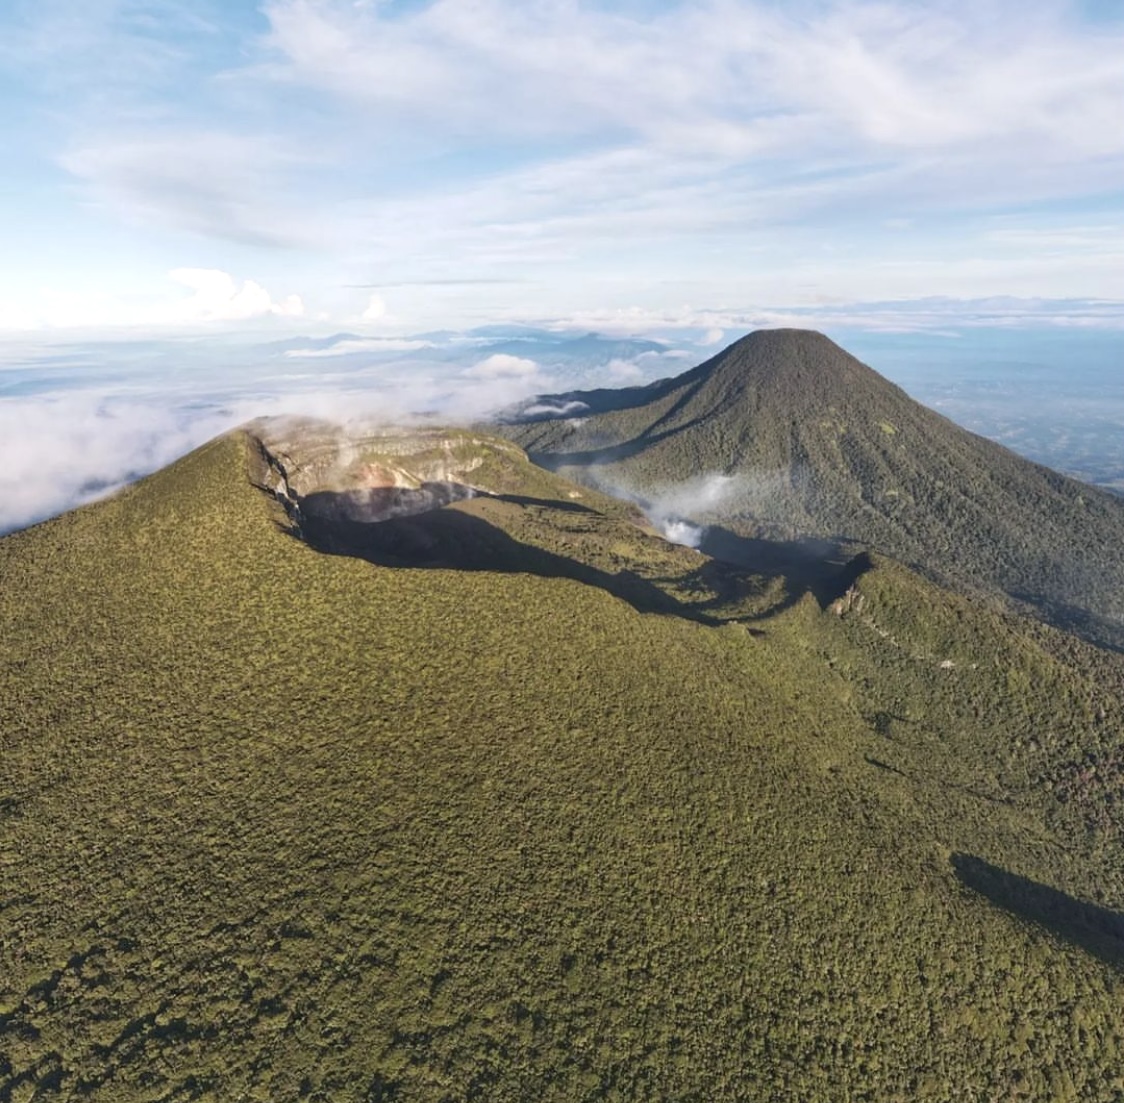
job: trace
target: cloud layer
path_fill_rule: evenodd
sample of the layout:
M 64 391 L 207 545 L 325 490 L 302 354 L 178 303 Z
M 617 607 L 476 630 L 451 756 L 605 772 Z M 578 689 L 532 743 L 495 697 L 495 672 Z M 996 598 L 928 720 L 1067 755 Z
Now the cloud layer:
M 420 416 L 463 424 L 518 405 L 523 416 L 583 416 L 587 407 L 575 401 L 526 402 L 531 395 L 648 381 L 678 373 L 714 354 L 714 311 L 703 315 L 628 317 L 629 325 L 659 336 L 661 342 L 590 336 L 585 329 L 505 327 L 398 338 L 362 338 L 354 335 L 250 341 L 220 337 L 106 342 L 32 340 L 0 346 L 0 533 L 51 515 L 161 466 L 214 435 L 257 416 L 292 413 L 338 420 L 399 421 Z M 1124 486 L 1124 401 L 1119 374 L 1119 337 L 1110 329 L 1073 324 L 1099 304 L 1037 304 L 932 302 L 919 314 L 915 304 L 867 304 L 852 330 L 833 322 L 825 327 L 848 347 L 918 397 L 984 434 L 993 435 L 1040 460 L 1107 485 Z M 691 523 L 705 523 L 707 508 L 729 494 L 770 493 L 769 484 L 735 486 L 716 474 L 647 498 L 652 518 L 678 540 L 693 540 Z M 989 325 L 953 325 L 951 319 L 968 313 L 989 321 Z M 790 311 L 780 322 L 808 325 L 809 316 Z M 1055 324 L 1026 329 L 1026 315 Z M 743 331 L 726 318 L 728 341 Z M 1018 324 L 995 325 L 1014 312 Z
M 158 21 L 138 5 L 56 0 L 0 14 L 0 65 L 11 77 L 8 144 L 18 169 L 0 232 L 34 263 L 0 276 L 0 317 L 54 319 L 39 300 L 83 302 L 119 285 L 116 303 L 144 300 L 154 270 L 217 269 L 300 297 L 310 315 L 397 331 L 609 309 L 672 310 L 685 301 L 726 308 L 933 296 L 1088 298 L 1112 295 L 1124 257 L 1124 68 L 1124 11 L 1052 0 L 1028 7 L 1010 0 L 795 0 L 705 0 L 664 3 L 473 0 L 355 3 L 350 0 L 270 0 L 259 9 L 207 0 L 162 0 Z M 137 324 L 150 324 L 143 303 L 131 314 Z

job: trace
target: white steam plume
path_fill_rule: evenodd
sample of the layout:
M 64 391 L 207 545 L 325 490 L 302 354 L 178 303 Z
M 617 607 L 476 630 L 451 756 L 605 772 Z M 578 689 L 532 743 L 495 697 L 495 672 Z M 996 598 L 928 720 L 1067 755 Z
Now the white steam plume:
M 599 490 L 634 503 L 641 508 L 650 522 L 669 542 L 697 549 L 703 544 L 708 526 L 704 518 L 725 508 L 745 495 L 752 481 L 748 476 L 711 472 L 674 485 L 639 490 L 622 480 L 596 475 L 592 479 Z

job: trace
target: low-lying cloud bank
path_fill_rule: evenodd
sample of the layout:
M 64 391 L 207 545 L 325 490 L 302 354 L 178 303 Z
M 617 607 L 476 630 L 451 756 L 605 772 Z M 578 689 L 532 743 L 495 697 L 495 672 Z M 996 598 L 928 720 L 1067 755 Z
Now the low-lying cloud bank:
M 0 536 L 105 495 L 169 463 L 216 436 L 256 417 L 292 414 L 325 418 L 342 423 L 400 423 L 420 418 L 465 422 L 481 418 L 526 395 L 526 389 L 503 385 L 493 388 L 478 379 L 461 377 L 445 381 L 429 380 L 391 385 L 385 389 L 324 391 L 295 389 L 271 394 L 186 396 L 170 403 L 157 396 L 124 399 L 110 392 L 88 391 L 0 400 Z
M 230 426 L 233 415 L 211 410 L 193 416 L 186 411 L 168 409 L 154 402 L 114 401 L 106 395 L 82 394 L 0 401 L 0 438 L 4 443 L 0 479 L 0 534 L 15 530 L 110 492 L 140 475 L 157 469 Z
M 0 346 L 0 534 L 16 530 L 103 495 L 170 462 L 213 437 L 255 417 L 285 414 L 322 417 L 341 422 L 401 422 L 419 418 L 460 424 L 480 420 L 541 393 L 595 379 L 608 363 L 620 364 L 621 343 L 583 335 L 580 351 L 560 358 L 558 335 L 522 328 L 514 345 L 511 336 L 485 333 L 394 339 L 350 335 L 253 344 L 160 341 L 48 346 Z M 530 354 L 541 348 L 546 365 Z
M 755 329 L 785 327 L 810 328 L 832 332 L 856 331 L 874 334 L 910 334 L 955 337 L 963 333 L 992 329 L 1010 331 L 1036 329 L 1124 332 L 1124 300 L 1112 298 L 1094 299 L 1080 298 L 1064 299 L 999 296 L 990 298 L 935 297 L 880 301 L 827 301 L 815 305 L 740 308 L 685 306 L 677 309 L 657 310 L 639 308 L 577 312 L 558 323 L 575 328 L 590 328 L 607 335 L 687 336 L 698 348 L 718 350 L 722 344 Z
M 582 417 L 588 410 L 580 401 L 536 396 L 647 382 L 682 372 L 762 323 L 741 325 L 724 314 L 691 311 L 678 318 L 631 315 L 621 330 L 514 325 L 396 337 L 355 333 L 292 337 L 284 340 L 172 339 L 55 343 L 29 338 L 0 342 L 0 534 L 34 523 L 157 469 L 213 436 L 255 417 L 281 413 L 383 422 L 421 416 L 461 424 L 517 407 L 523 416 Z M 1119 391 L 1123 329 L 1076 324 L 1081 317 L 1113 318 L 1121 304 L 1071 304 L 1072 327 L 1063 323 L 1055 302 L 1051 329 L 1006 325 L 1012 302 L 998 299 L 966 318 L 963 305 L 941 300 L 923 304 L 884 304 L 880 318 L 928 318 L 929 329 L 901 325 L 852 329 L 819 325 L 847 347 L 925 403 L 936 406 L 974 430 L 1002 440 L 1029 457 L 1103 485 L 1124 487 L 1124 423 Z M 714 473 L 649 498 L 652 520 L 678 543 L 697 544 L 708 503 L 731 489 Z M 830 320 L 792 312 L 772 320 L 791 325 L 814 325 Z M 1023 304 L 1018 309 L 1042 321 L 1050 312 Z M 232 289 L 224 282 L 214 291 L 220 300 Z M 606 488 L 635 498 L 632 488 Z

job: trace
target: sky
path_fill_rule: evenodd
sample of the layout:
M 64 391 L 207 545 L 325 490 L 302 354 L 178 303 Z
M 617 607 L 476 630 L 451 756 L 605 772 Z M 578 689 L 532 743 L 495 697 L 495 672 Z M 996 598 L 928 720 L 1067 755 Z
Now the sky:
M 500 384 L 498 397 L 555 380 L 525 348 L 532 369 L 484 367 L 470 355 L 479 327 L 525 325 L 544 335 L 593 331 L 609 338 L 653 338 L 689 358 L 761 325 L 810 324 L 844 340 L 920 334 L 936 345 L 992 331 L 1026 343 L 1042 332 L 1106 335 L 1100 364 L 1120 364 L 1124 327 L 1124 10 L 1119 0 L 690 0 L 2 0 L 0 33 L 0 470 L 41 466 L 30 425 L 49 426 L 96 486 L 162 460 L 121 462 L 113 475 L 84 460 L 102 439 L 72 412 L 145 399 L 154 417 L 182 427 L 186 410 L 275 406 L 293 391 L 323 403 L 344 364 L 369 395 L 390 378 L 410 377 L 409 396 Z M 285 359 L 275 343 L 301 338 L 336 352 Z M 651 373 L 664 365 L 605 356 L 618 375 Z M 18 515 L 25 520 L 75 500 L 71 492 Z M 267 365 L 301 360 L 303 381 Z

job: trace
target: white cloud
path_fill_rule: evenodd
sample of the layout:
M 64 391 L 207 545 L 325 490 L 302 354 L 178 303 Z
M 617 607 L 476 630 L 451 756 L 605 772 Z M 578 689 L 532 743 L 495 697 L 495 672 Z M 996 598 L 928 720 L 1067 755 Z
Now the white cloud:
M 594 331 L 608 336 L 623 337 L 650 337 L 662 334 L 694 330 L 702 330 L 700 336 L 708 335 L 719 329 L 741 331 L 753 327 L 762 316 L 761 311 L 747 310 L 696 308 L 686 304 L 679 307 L 661 310 L 638 306 L 609 309 L 594 309 L 577 311 L 557 318 L 539 321 L 561 331 Z M 672 357 L 676 356 L 676 350 L 669 350 Z
M 607 372 L 610 379 L 613 383 L 620 385 L 644 380 L 648 374 L 641 365 L 634 361 L 618 359 L 612 359 L 607 366 Z
M 227 427 L 230 418 L 212 414 L 190 421 L 161 402 L 112 401 L 102 394 L 78 393 L 59 396 L 0 401 L 0 438 L 4 443 L 4 462 L 0 467 L 0 534 L 99 496 L 140 474 L 162 466 Z
M 126 483 L 162 467 L 215 436 L 257 417 L 291 413 L 342 421 L 362 415 L 380 420 L 407 419 L 410 407 L 399 404 L 431 397 L 433 393 L 392 391 L 379 395 L 342 388 L 324 390 L 314 379 L 304 391 L 271 390 L 222 396 L 208 395 L 202 388 L 172 397 L 159 393 L 124 398 L 120 391 L 96 390 L 0 399 L 0 431 L 4 460 L 0 467 L 0 535 L 111 493 Z
M 588 404 L 575 400 L 569 401 L 557 401 L 537 402 L 520 408 L 519 412 L 520 418 L 549 417 L 563 417 L 570 418 L 572 424 L 581 424 L 580 420 L 572 416 L 589 410 Z
M 333 0 L 275 0 L 264 9 L 272 24 L 270 43 L 285 60 L 284 76 L 366 106 L 377 105 L 381 119 L 459 129 L 468 121 L 488 132 L 633 133 L 667 145 L 740 157 L 815 137 L 830 147 L 846 142 L 911 150 L 1017 139 L 1054 147 L 1052 156 L 1081 152 L 1099 156 L 1124 149 L 1124 133 L 1114 125 L 1124 84 L 1119 28 L 1076 25 L 1059 4 L 1029 10 L 1011 0 L 933 5 L 837 2 L 814 6 L 714 1 L 643 9 L 611 8 L 533 0 L 515 6 L 502 0 L 445 0 L 406 9 Z M 516 101 L 519 111 L 497 110 Z
M 21 331 L 38 329 L 43 325 L 42 316 L 24 303 L 14 302 L 7 302 L 0 300 L 0 333 L 7 331 Z
M 193 295 L 180 301 L 172 309 L 170 321 L 238 321 L 271 315 L 300 318 L 305 312 L 300 296 L 291 295 L 276 303 L 265 289 L 252 280 L 246 280 L 240 287 L 229 273 L 215 269 L 181 268 L 172 271 L 169 275 L 172 280 L 190 289 Z
M 435 347 L 433 342 L 424 339 L 388 338 L 355 338 L 339 340 L 328 346 L 290 349 L 284 352 L 285 358 L 302 359 L 322 359 L 366 353 L 401 352 L 416 351 Z
M 947 333 L 959 329 L 1030 327 L 1081 328 L 1124 331 L 1124 299 L 1092 298 L 1057 299 L 1009 296 L 965 297 L 933 296 L 883 301 L 847 300 L 810 306 L 726 308 L 719 309 L 685 306 L 669 310 L 655 310 L 639 307 L 609 311 L 581 311 L 552 321 L 561 330 L 592 330 L 616 336 L 678 336 L 707 347 L 717 332 L 724 334 L 717 341 L 733 341 L 754 329 L 784 327 L 827 329 L 841 328 L 879 332 Z M 673 361 L 684 356 L 683 350 L 671 349 L 659 358 Z M 647 354 L 641 360 L 655 359 Z
M 1111 273 L 1081 242 L 1057 242 L 1052 265 L 1021 266 L 1035 246 L 932 220 L 1085 196 L 1117 201 L 1124 165 L 1122 34 L 1120 21 L 1082 22 L 1071 4 L 998 0 L 773 2 L 769 0 L 583 4 L 550 0 L 438 0 L 408 4 L 336 0 L 269 0 L 262 9 L 270 29 L 258 38 L 220 5 L 203 16 L 176 2 L 171 34 L 127 4 L 81 5 L 68 0 L 22 22 L 39 28 L 26 47 L 40 62 L 39 87 L 50 88 L 80 69 L 92 106 L 75 108 L 57 160 L 78 181 L 88 220 L 174 235 L 169 249 L 187 233 L 230 248 L 214 259 L 223 268 L 253 267 L 242 250 L 292 251 L 294 273 L 318 264 L 317 284 L 334 292 L 333 316 L 387 326 L 378 295 L 359 309 L 342 290 L 378 271 L 395 288 L 395 328 L 455 325 L 516 314 L 621 305 L 612 284 L 639 286 L 626 300 L 667 307 L 658 287 L 695 280 L 701 301 L 746 300 L 812 301 L 822 293 L 859 297 L 950 292 L 965 273 L 946 266 L 952 241 L 961 262 L 1010 253 L 1004 270 L 963 290 L 968 295 L 1003 289 L 1023 294 L 1087 294 Z M 896 272 L 866 273 L 906 251 L 930 264 L 895 292 Z M 220 30 L 238 50 L 204 49 Z
M 168 281 L 186 289 L 190 294 L 169 296 L 162 291 L 129 296 L 96 292 L 41 290 L 17 301 L 0 301 L 0 330 L 89 329 L 123 328 L 128 329 L 161 328 L 238 323 L 267 318 L 297 319 L 305 314 L 301 296 L 291 294 L 277 300 L 255 280 L 245 280 L 240 283 L 230 274 L 219 269 L 177 268 L 168 273 Z
M 384 320 L 387 315 L 387 308 L 384 299 L 377 293 L 373 293 L 369 298 L 368 303 L 361 316 L 363 321 L 368 322 L 374 322 Z
M 317 364 L 306 373 L 287 374 L 277 369 L 286 359 L 271 343 L 249 350 L 240 342 L 200 339 L 189 342 L 152 340 L 120 363 L 121 347 L 115 340 L 99 347 L 81 343 L 51 344 L 39 336 L 14 345 L 9 363 L 0 344 L 0 370 L 5 371 L 4 393 L 19 397 L 0 397 L 0 535 L 102 495 L 132 479 L 155 470 L 217 434 L 256 417 L 289 414 L 320 417 L 345 423 L 405 423 L 419 418 L 456 423 L 474 422 L 554 384 L 530 359 L 497 355 L 463 369 L 473 346 L 466 342 L 462 359 L 442 362 L 413 358 L 404 363 Z M 257 290 L 195 271 L 187 280 L 198 299 L 195 314 L 268 309 L 272 301 Z M 113 376 L 116 382 L 76 389 L 68 379 L 80 362 L 84 377 Z M 67 367 L 56 391 L 20 395 L 21 383 L 47 386 L 59 364 Z M 387 339 L 351 343 L 386 347 L 400 342 Z M 169 363 L 180 369 L 170 377 Z
M 380 394 L 339 390 L 260 394 L 219 405 L 184 396 L 172 402 L 156 396 L 127 399 L 108 392 L 87 392 L 0 400 L 0 431 L 4 460 L 0 467 L 0 536 L 102 496 L 143 475 L 160 468 L 213 437 L 254 417 L 294 413 L 344 422 L 361 417 L 377 421 L 407 421 L 422 404 L 441 399 L 441 391 L 430 381 L 413 387 L 391 388 Z M 497 406 L 489 395 L 468 391 L 457 397 L 467 416 L 481 416 Z
M 991 293 L 1005 279 L 1017 293 L 1059 294 L 1078 277 L 1084 294 L 1106 273 L 1086 257 L 1063 270 L 1026 265 L 1024 249 L 985 287 L 979 273 L 947 268 L 948 236 L 917 217 L 919 211 L 993 207 L 1116 190 L 1124 168 L 1124 130 L 1107 124 L 1106 105 L 1124 101 L 1120 31 L 1066 23 L 1052 7 L 1033 16 L 998 0 L 976 5 L 828 4 L 815 7 L 708 2 L 647 13 L 548 3 L 448 0 L 411 10 L 299 1 L 268 8 L 287 79 L 328 91 L 340 106 L 365 110 L 359 123 L 377 143 L 404 126 L 416 141 L 456 147 L 467 128 L 473 135 L 481 165 L 511 127 L 567 138 L 567 156 L 543 141 L 544 153 L 445 187 L 436 181 L 350 210 L 371 257 L 400 256 L 436 268 L 452 254 L 472 268 L 532 268 L 550 273 L 555 290 L 593 270 L 644 282 L 654 266 L 667 280 L 695 276 L 715 287 L 734 278 L 738 297 L 760 298 L 781 271 L 775 299 L 797 301 L 800 285 L 871 298 L 889 294 L 902 273 L 884 271 L 853 289 L 854 277 L 903 248 L 933 261 L 905 294 L 948 293 L 967 274 L 966 294 Z M 833 265 L 817 255 L 834 226 L 870 219 L 897 227 L 892 246 L 858 233 L 850 254 Z M 990 254 L 986 240 L 960 229 L 961 261 Z M 771 257 L 744 256 L 740 269 L 725 254 L 748 242 Z M 601 289 L 587 280 L 587 306 Z
M 533 360 L 506 354 L 494 354 L 479 362 L 464 372 L 467 377 L 483 379 L 530 379 L 539 375 L 539 365 Z

